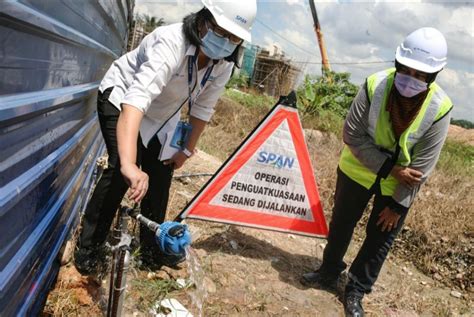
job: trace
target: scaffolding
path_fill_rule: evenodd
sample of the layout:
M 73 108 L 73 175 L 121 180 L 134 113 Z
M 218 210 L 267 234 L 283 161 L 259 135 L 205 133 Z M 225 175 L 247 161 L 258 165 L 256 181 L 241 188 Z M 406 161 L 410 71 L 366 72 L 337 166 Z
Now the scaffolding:
M 292 64 L 290 59 L 286 58 L 283 52 L 279 53 L 277 48 L 275 48 L 275 52 L 271 57 L 268 50 L 262 50 L 257 54 L 251 84 L 254 87 L 258 90 L 272 96 L 276 96 L 287 95 L 294 87 L 298 78 L 301 73 L 301 69 Z
M 127 52 L 128 51 L 130 51 L 136 48 L 147 34 L 148 34 L 145 30 L 144 25 L 145 27 L 144 22 L 137 20 L 136 20 L 132 27 L 131 33 L 129 37 L 128 46 Z

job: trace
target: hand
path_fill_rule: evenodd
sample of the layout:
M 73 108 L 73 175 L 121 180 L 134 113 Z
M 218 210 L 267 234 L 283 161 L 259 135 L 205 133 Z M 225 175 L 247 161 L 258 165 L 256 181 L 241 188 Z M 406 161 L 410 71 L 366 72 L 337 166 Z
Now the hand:
M 121 166 L 121 172 L 125 180 L 129 187 L 128 195 L 129 199 L 133 200 L 137 203 L 141 201 L 145 195 L 148 189 L 148 175 L 139 169 L 137 165 L 133 164 L 126 164 Z
M 400 216 L 399 214 L 393 211 L 388 207 L 385 207 L 383 211 L 379 214 L 379 219 L 376 224 L 377 226 L 382 225 L 381 231 L 383 232 L 386 230 L 387 232 L 392 230 L 396 228 L 397 227 Z
M 172 165 L 172 166 L 175 170 L 180 168 L 182 167 L 184 163 L 188 158 L 182 151 L 178 151 L 178 152 L 174 154 L 172 158 L 163 162 L 164 165 Z
M 391 171 L 391 175 L 397 179 L 400 183 L 410 188 L 411 188 L 421 183 L 421 178 L 423 175 L 423 173 L 417 170 L 411 168 L 398 165 L 395 165 Z

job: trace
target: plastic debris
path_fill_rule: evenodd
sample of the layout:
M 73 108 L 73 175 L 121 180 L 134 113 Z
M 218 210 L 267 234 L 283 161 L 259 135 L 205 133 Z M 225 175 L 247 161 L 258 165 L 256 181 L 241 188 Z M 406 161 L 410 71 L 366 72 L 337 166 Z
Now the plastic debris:
M 153 316 L 158 317 L 194 317 L 180 302 L 175 299 L 165 299 L 155 305 L 154 311 L 152 312 Z
M 178 278 L 177 280 L 176 278 L 176 283 L 178 284 L 180 288 L 184 288 L 186 285 L 186 280 L 182 278 Z
M 239 249 L 238 248 L 238 243 L 236 241 L 232 240 L 230 242 L 231 247 L 235 250 Z
M 456 298 L 460 298 L 462 297 L 462 293 L 461 293 L 457 291 L 453 290 L 454 291 L 451 291 L 450 295 Z

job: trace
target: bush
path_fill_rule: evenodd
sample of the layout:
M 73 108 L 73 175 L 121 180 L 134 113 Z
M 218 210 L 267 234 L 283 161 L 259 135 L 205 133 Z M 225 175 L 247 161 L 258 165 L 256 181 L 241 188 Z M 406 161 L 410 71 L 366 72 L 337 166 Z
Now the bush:
M 304 82 L 297 90 L 298 98 L 298 107 L 301 111 L 303 115 L 318 115 L 325 111 L 330 111 L 338 115 L 339 117 L 344 118 L 347 114 L 351 104 L 358 91 L 358 87 L 349 81 L 350 77 L 350 73 L 345 73 L 327 72 L 325 76 L 318 77 L 306 76 Z
M 305 127 L 333 133 L 339 136 L 342 134 L 343 121 L 347 114 L 351 104 L 358 91 L 358 87 L 354 84 L 350 82 L 350 73 L 345 73 L 328 72 L 323 76 L 319 77 L 311 76 L 306 76 L 304 82 L 297 90 L 298 106 Z
M 462 127 L 466 129 L 474 129 L 474 123 L 471 122 L 466 120 L 460 119 L 461 120 L 451 119 L 451 124 L 456 125 Z
M 241 71 L 240 73 L 235 75 L 230 78 L 226 85 L 226 88 L 247 88 L 249 83 L 249 77 L 245 71 Z

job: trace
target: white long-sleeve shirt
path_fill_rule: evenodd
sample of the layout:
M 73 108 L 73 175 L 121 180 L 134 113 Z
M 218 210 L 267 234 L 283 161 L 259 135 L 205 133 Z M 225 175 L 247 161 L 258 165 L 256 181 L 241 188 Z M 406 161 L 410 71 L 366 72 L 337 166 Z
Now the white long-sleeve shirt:
M 186 40 L 182 29 L 183 23 L 178 23 L 160 27 L 145 37 L 137 48 L 121 57 L 112 64 L 101 83 L 99 89 L 102 93 L 107 88 L 114 87 L 108 100 L 121 111 L 121 104 L 128 104 L 135 107 L 145 113 L 140 128 L 140 133 L 145 147 L 152 137 L 159 131 L 159 136 L 174 131 L 176 124 L 179 120 L 181 105 L 187 105 L 188 93 L 188 57 L 195 55 L 197 48 Z M 193 90 L 193 103 L 190 115 L 204 121 L 209 121 L 214 111 L 214 107 L 232 73 L 233 63 L 222 60 L 215 64 L 211 74 L 205 86 L 195 99 L 200 83 L 208 67 L 213 64 L 212 59 L 207 66 L 197 72 L 197 65 L 193 69 L 193 80 L 191 86 Z

